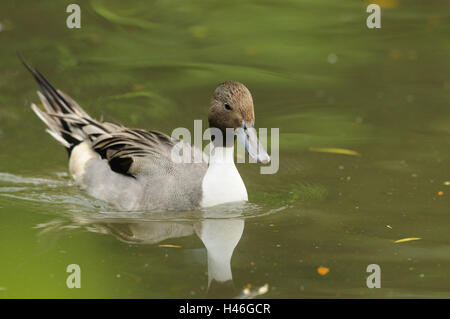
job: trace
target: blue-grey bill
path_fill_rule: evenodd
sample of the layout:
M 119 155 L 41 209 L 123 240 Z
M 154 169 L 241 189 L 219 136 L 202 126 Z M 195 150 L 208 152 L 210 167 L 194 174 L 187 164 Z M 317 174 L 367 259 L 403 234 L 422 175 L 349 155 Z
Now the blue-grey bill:
M 241 128 L 237 129 L 237 136 L 240 141 L 245 147 L 245 148 L 251 157 L 258 162 L 266 164 L 270 162 L 270 157 L 264 148 L 258 140 L 255 128 L 253 127 Z

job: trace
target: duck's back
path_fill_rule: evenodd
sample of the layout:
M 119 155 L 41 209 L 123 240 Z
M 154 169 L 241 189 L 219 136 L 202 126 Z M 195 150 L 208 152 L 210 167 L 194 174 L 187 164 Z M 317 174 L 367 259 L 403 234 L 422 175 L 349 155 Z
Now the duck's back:
M 143 156 L 134 156 L 129 167 L 122 165 L 122 171 L 117 167 L 112 168 L 111 164 L 114 160 L 103 158 L 94 152 L 88 160 L 77 164 L 77 170 L 71 170 L 77 184 L 90 195 L 112 204 L 121 209 L 130 210 L 188 210 L 199 208 L 202 197 L 202 182 L 207 169 L 207 161 L 196 162 L 192 159 L 191 163 L 177 162 L 171 158 L 171 148 L 167 146 L 157 152 Z M 78 157 L 86 159 L 86 152 L 95 148 L 95 144 L 90 146 L 81 144 L 75 148 L 71 157 L 71 169 Z M 185 144 L 185 148 L 191 149 L 193 153 L 202 155 L 200 150 L 183 142 L 179 142 Z

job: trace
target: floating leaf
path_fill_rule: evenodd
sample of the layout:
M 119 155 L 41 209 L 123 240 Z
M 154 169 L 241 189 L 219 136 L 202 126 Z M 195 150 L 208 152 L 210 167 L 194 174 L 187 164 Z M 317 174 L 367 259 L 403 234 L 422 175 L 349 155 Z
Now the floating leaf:
M 337 148 L 311 148 L 308 150 L 315 152 L 331 153 L 338 154 L 348 155 L 357 156 L 362 156 L 357 152 L 349 149 Z
M 268 292 L 269 290 L 269 285 L 266 283 L 265 285 L 260 287 L 257 289 L 251 290 L 252 286 L 251 284 L 247 284 L 242 291 L 242 293 L 238 296 L 235 298 L 240 299 L 252 299 L 256 297 L 257 296 L 262 295 Z
M 330 269 L 326 267 L 320 266 L 322 267 L 318 267 L 317 270 L 318 274 L 322 276 L 325 276 L 328 272 L 329 274 Z
M 258 294 L 261 295 L 267 293 L 269 289 L 269 286 L 266 282 L 266 284 L 258 289 Z
M 412 237 L 410 238 L 405 238 L 394 241 L 394 243 L 399 243 L 411 241 L 419 240 L 422 238 Z
M 166 244 L 162 244 L 157 247 L 172 248 L 182 248 L 182 246 L 178 245 Z

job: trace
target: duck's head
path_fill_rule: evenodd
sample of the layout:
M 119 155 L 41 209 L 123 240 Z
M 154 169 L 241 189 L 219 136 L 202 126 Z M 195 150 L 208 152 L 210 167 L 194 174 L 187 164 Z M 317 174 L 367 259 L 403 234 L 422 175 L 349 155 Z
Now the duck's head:
M 254 126 L 255 119 L 252 95 L 244 84 L 234 81 L 227 81 L 219 85 L 215 90 L 211 100 L 208 118 L 210 128 L 214 128 L 219 129 L 222 133 L 223 141 L 214 141 L 215 144 L 219 143 L 225 146 L 229 146 L 234 145 L 234 137 L 229 136 L 229 132 L 235 132 L 240 141 L 244 144 L 247 151 L 252 158 L 257 161 L 263 163 L 267 163 L 271 160 L 269 156 L 258 140 Z

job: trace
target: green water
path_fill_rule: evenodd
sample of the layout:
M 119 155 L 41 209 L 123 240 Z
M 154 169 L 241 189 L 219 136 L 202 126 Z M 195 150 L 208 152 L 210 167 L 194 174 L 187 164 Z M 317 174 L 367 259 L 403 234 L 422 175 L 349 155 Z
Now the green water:
M 251 284 L 251 292 L 268 283 L 268 292 L 260 297 L 283 298 L 396 298 L 450 297 L 450 185 L 450 152 L 449 5 L 447 1 L 382 0 L 382 29 L 366 28 L 366 3 L 355 1 L 308 0 L 302 1 L 78 1 L 81 7 L 81 29 L 67 29 L 65 6 L 74 1 L 1 1 L 0 8 L 0 298 L 26 297 L 109 298 L 191 298 L 238 295 Z M 94 117 L 169 133 L 176 127 L 193 128 L 194 119 L 205 119 L 210 97 L 217 84 L 231 79 L 246 83 L 254 96 L 257 127 L 280 128 L 280 168 L 276 175 L 261 175 L 257 164 L 237 164 L 248 190 L 250 203 L 241 207 L 220 207 L 209 211 L 163 213 L 159 212 L 119 213 L 85 195 L 73 185 L 67 173 L 67 152 L 44 131 L 44 125 L 29 109 L 30 102 L 38 102 L 36 84 L 16 58 L 18 50 L 56 86 L 70 95 Z M 81 269 L 81 289 L 69 289 L 66 284 L 68 264 L 78 264 Z M 381 289 L 367 289 L 367 265 L 378 264 L 381 268 Z M 358 152 L 360 156 L 313 152 L 310 148 L 344 148 Z M 228 282 L 208 288 L 208 276 L 226 278 Z M 394 244 L 395 240 L 413 237 L 422 239 Z M 327 275 L 318 275 L 319 266 L 329 268 Z M 230 261 L 226 253 L 234 250 Z

